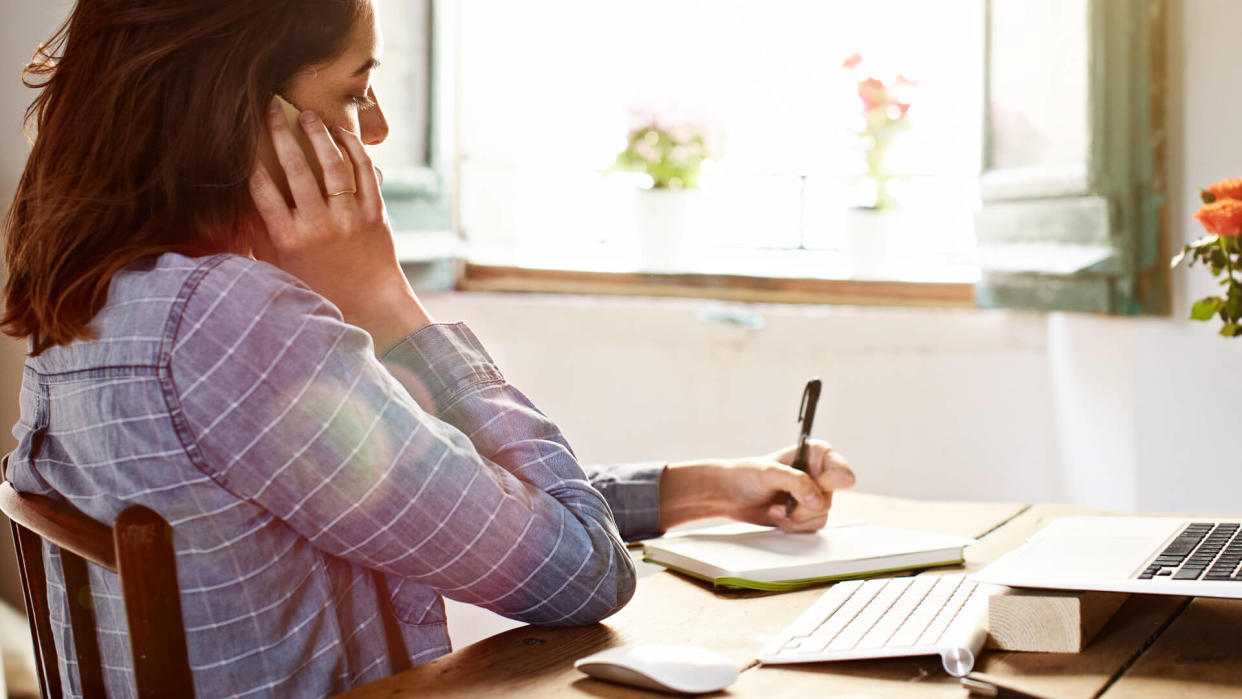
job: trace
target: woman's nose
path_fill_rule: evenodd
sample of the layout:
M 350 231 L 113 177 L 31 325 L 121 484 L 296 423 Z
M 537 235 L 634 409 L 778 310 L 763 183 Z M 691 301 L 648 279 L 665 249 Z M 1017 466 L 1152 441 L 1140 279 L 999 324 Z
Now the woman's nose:
M 376 103 L 373 107 L 359 113 L 359 124 L 361 140 L 367 145 L 377 145 L 385 141 L 389 133 L 389 125 L 373 89 L 369 97 Z

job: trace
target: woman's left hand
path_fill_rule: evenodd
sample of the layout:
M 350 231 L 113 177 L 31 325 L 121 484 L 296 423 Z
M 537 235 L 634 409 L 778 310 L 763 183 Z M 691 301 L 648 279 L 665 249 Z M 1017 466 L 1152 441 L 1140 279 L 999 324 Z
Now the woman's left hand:
M 816 531 L 825 525 L 834 490 L 853 487 L 854 475 L 845 458 L 821 440 L 808 440 L 807 445 L 807 472 L 797 471 L 791 465 L 797 453 L 797 446 L 792 446 L 764 456 L 731 460 L 718 460 L 673 464 L 668 467 L 661 481 L 660 508 L 660 528 L 664 529 L 697 519 L 712 517 L 727 517 L 744 522 L 777 527 L 789 532 Z M 785 515 L 786 492 L 792 494 L 797 503 L 790 518 Z
M 267 245 L 255 255 L 295 276 L 338 307 L 346 321 L 371 333 L 377 354 L 431 320 L 401 270 L 374 167 L 358 136 L 338 128 L 334 139 L 324 122 L 313 112 L 303 112 L 298 124 L 311 142 L 323 173 L 325 192 L 320 187 L 275 98 L 267 116 L 273 145 L 293 196 L 295 206 L 290 207 L 272 177 L 261 163 L 257 163 L 250 180 L 251 197 L 266 229 Z M 353 163 L 352 174 L 343 161 L 347 158 Z

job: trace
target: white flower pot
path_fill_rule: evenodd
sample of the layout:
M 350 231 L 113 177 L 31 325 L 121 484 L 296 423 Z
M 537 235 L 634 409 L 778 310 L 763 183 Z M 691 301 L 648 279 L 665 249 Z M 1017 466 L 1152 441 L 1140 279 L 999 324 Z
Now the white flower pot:
M 856 208 L 848 211 L 846 219 L 846 230 L 852 273 L 854 278 L 864 278 L 881 276 L 886 267 L 891 266 L 891 257 L 896 248 L 896 242 L 901 236 L 901 228 L 906 218 L 902 210 L 880 210 Z
M 645 271 L 684 271 L 684 259 L 687 252 L 687 244 L 696 223 L 700 194 L 697 190 L 648 189 L 635 191 L 635 227 L 637 231 L 640 268 Z

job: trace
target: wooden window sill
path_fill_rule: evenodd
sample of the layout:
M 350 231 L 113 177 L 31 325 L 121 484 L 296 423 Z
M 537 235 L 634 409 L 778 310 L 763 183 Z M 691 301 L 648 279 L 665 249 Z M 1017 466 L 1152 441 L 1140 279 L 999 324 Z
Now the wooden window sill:
M 924 282 L 839 279 L 760 277 L 732 274 L 578 271 L 464 263 L 457 280 L 457 289 L 467 291 L 586 294 L 705 298 L 745 302 L 974 308 L 974 284 L 961 282 Z

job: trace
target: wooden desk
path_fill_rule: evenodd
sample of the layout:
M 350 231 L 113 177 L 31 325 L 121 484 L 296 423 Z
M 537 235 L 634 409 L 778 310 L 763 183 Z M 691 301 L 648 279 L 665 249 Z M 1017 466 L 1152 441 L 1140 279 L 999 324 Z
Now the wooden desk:
M 720 696 L 754 697 L 856 695 L 914 697 L 966 697 L 958 680 L 945 674 L 938 657 L 759 667 L 753 659 L 769 637 L 779 632 L 825 590 L 824 586 L 783 594 L 716 591 L 709 585 L 667 572 L 641 578 L 629 606 L 600 624 L 576 628 L 521 627 L 479 642 L 428 663 L 350 692 L 349 699 L 426 696 L 447 697 L 638 697 L 652 694 L 590 679 L 572 667 L 575 659 L 611 646 L 637 642 L 684 643 L 720 650 L 744 668 L 737 682 Z M 1242 601 L 1134 595 L 1081 654 L 984 653 L 977 669 L 1025 692 L 1050 697 L 1242 696 Z M 967 549 L 966 572 L 974 570 L 1021 543 L 1053 517 L 1090 512 L 1083 508 L 1054 505 L 924 502 L 844 492 L 836 494 L 833 516 L 977 537 L 981 542 Z

